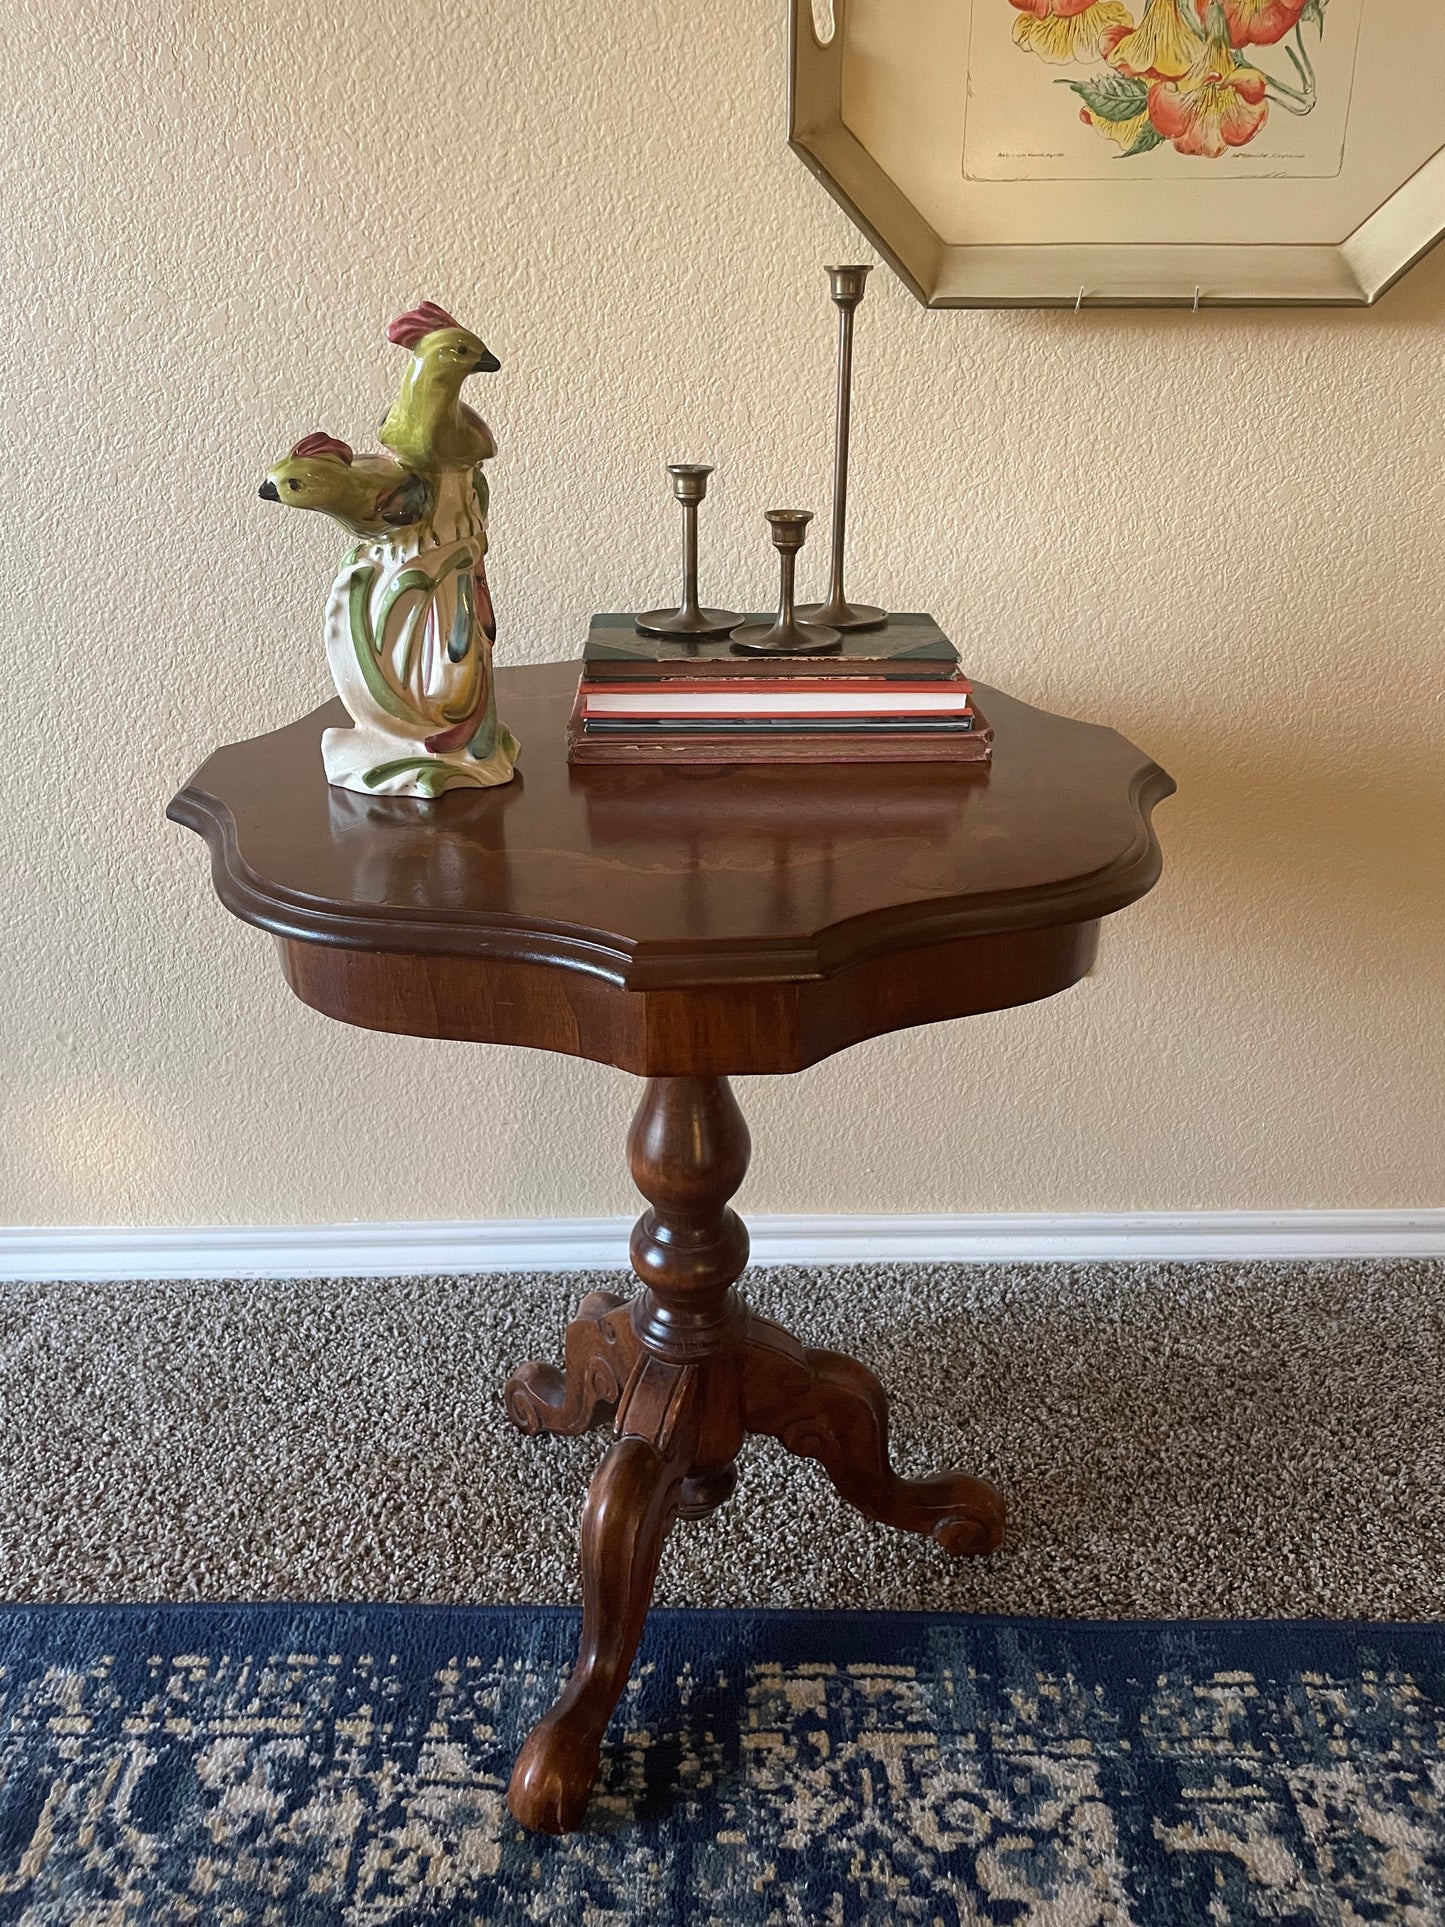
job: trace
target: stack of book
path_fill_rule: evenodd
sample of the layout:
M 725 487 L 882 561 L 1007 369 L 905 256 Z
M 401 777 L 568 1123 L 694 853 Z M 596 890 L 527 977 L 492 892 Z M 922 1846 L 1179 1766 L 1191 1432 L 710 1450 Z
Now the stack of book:
M 993 733 L 977 710 L 954 648 L 928 615 L 894 615 L 881 630 L 845 634 L 840 651 L 831 655 L 766 657 L 731 654 L 728 638 L 699 642 L 642 636 L 625 614 L 593 616 L 569 732 L 569 760 L 577 764 L 701 763 L 987 762 Z

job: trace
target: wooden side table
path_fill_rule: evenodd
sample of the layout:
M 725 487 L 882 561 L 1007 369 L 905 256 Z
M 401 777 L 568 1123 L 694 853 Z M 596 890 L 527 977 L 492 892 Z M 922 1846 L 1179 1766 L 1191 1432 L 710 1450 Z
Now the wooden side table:
M 727 1204 L 747 1171 L 750 1139 L 727 1076 L 797 1070 L 870 1035 L 1038 1000 L 1071 986 L 1090 969 L 1101 919 L 1147 892 L 1161 867 L 1148 816 L 1172 781 L 1117 734 L 979 692 L 997 735 L 992 767 L 906 765 L 568 770 L 563 739 L 578 669 L 557 664 L 500 672 L 501 710 L 525 746 L 519 780 L 500 790 L 450 793 L 435 803 L 358 796 L 326 786 L 318 747 L 322 727 L 346 722 L 335 703 L 280 731 L 217 751 L 170 804 L 169 815 L 207 838 L 216 892 L 234 914 L 275 934 L 286 979 L 301 1000 L 344 1022 L 408 1035 L 542 1047 L 613 1064 L 647 1079 L 627 1143 L 632 1176 L 649 1203 L 631 1238 L 640 1294 L 589 1293 L 566 1333 L 564 1368 L 526 1363 L 506 1383 L 507 1410 L 525 1432 L 575 1433 L 609 1422 L 615 1434 L 592 1482 L 581 1525 L 584 1607 L 577 1667 L 556 1705 L 533 1730 L 516 1762 L 509 1803 L 524 1826 L 561 1832 L 579 1825 L 598 1769 L 602 1738 L 636 1652 L 664 1540 L 675 1519 L 702 1516 L 729 1497 L 744 1436 L 764 1432 L 821 1463 L 842 1496 L 873 1519 L 932 1537 L 947 1554 L 985 1554 L 1000 1542 L 1005 1506 L 992 1487 L 961 1472 L 905 1481 L 887 1460 L 887 1401 L 874 1374 L 850 1357 L 809 1348 L 749 1310 L 734 1287 L 748 1257 L 747 1229 Z

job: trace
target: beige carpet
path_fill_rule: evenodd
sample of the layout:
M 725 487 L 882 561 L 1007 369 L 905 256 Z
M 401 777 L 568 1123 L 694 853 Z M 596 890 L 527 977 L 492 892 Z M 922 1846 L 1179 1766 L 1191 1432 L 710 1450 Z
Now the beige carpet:
M 737 1501 L 708 1521 L 675 1529 L 656 1595 L 669 1603 L 871 1606 L 1079 1615 L 1434 1617 L 1445 1613 L 1445 1264 L 790 1268 L 750 1276 L 752 1302 L 809 1338 L 857 1352 L 893 1391 L 896 1459 L 905 1472 L 955 1464 L 998 1481 L 1013 1507 L 1006 1547 L 989 1562 L 952 1562 L 928 1543 L 867 1524 L 838 1502 L 818 1469 L 761 1440 L 747 1446 Z M 522 1439 L 503 1420 L 498 1390 L 505 1368 L 530 1355 L 558 1355 L 564 1318 L 583 1289 L 616 1275 L 291 1283 L 58 1285 L 0 1287 L 0 1595 L 11 1600 L 239 1599 L 568 1600 L 576 1597 L 575 1518 L 604 1434 L 577 1441 Z

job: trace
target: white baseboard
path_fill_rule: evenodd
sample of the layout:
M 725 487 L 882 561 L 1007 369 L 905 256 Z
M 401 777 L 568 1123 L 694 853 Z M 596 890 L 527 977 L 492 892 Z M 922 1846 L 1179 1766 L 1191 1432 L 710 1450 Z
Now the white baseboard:
M 1402 1210 L 1034 1215 L 761 1216 L 748 1219 L 755 1264 L 905 1262 L 1080 1262 L 1170 1260 L 1445 1257 L 1445 1209 Z M 0 1229 L 0 1281 L 263 1277 L 300 1278 L 625 1268 L 630 1218 L 329 1225 Z

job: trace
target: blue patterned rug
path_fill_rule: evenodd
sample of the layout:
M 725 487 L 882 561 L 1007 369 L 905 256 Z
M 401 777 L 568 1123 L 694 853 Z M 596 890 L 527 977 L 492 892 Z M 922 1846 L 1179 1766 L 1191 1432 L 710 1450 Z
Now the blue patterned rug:
M 1445 1921 L 1445 1632 L 1409 1625 L 1079 1623 L 913 1615 L 656 1611 L 616 1722 L 586 1830 L 562 1841 L 524 1834 L 503 1804 L 513 1751 L 570 1666 L 578 1618 L 559 1608 L 40 1607 L 0 1610 L 0 1921 L 31 1927 L 382 1927 L 382 1923 L 583 1927 L 841 1927 L 852 1922 L 1056 1927 Z

